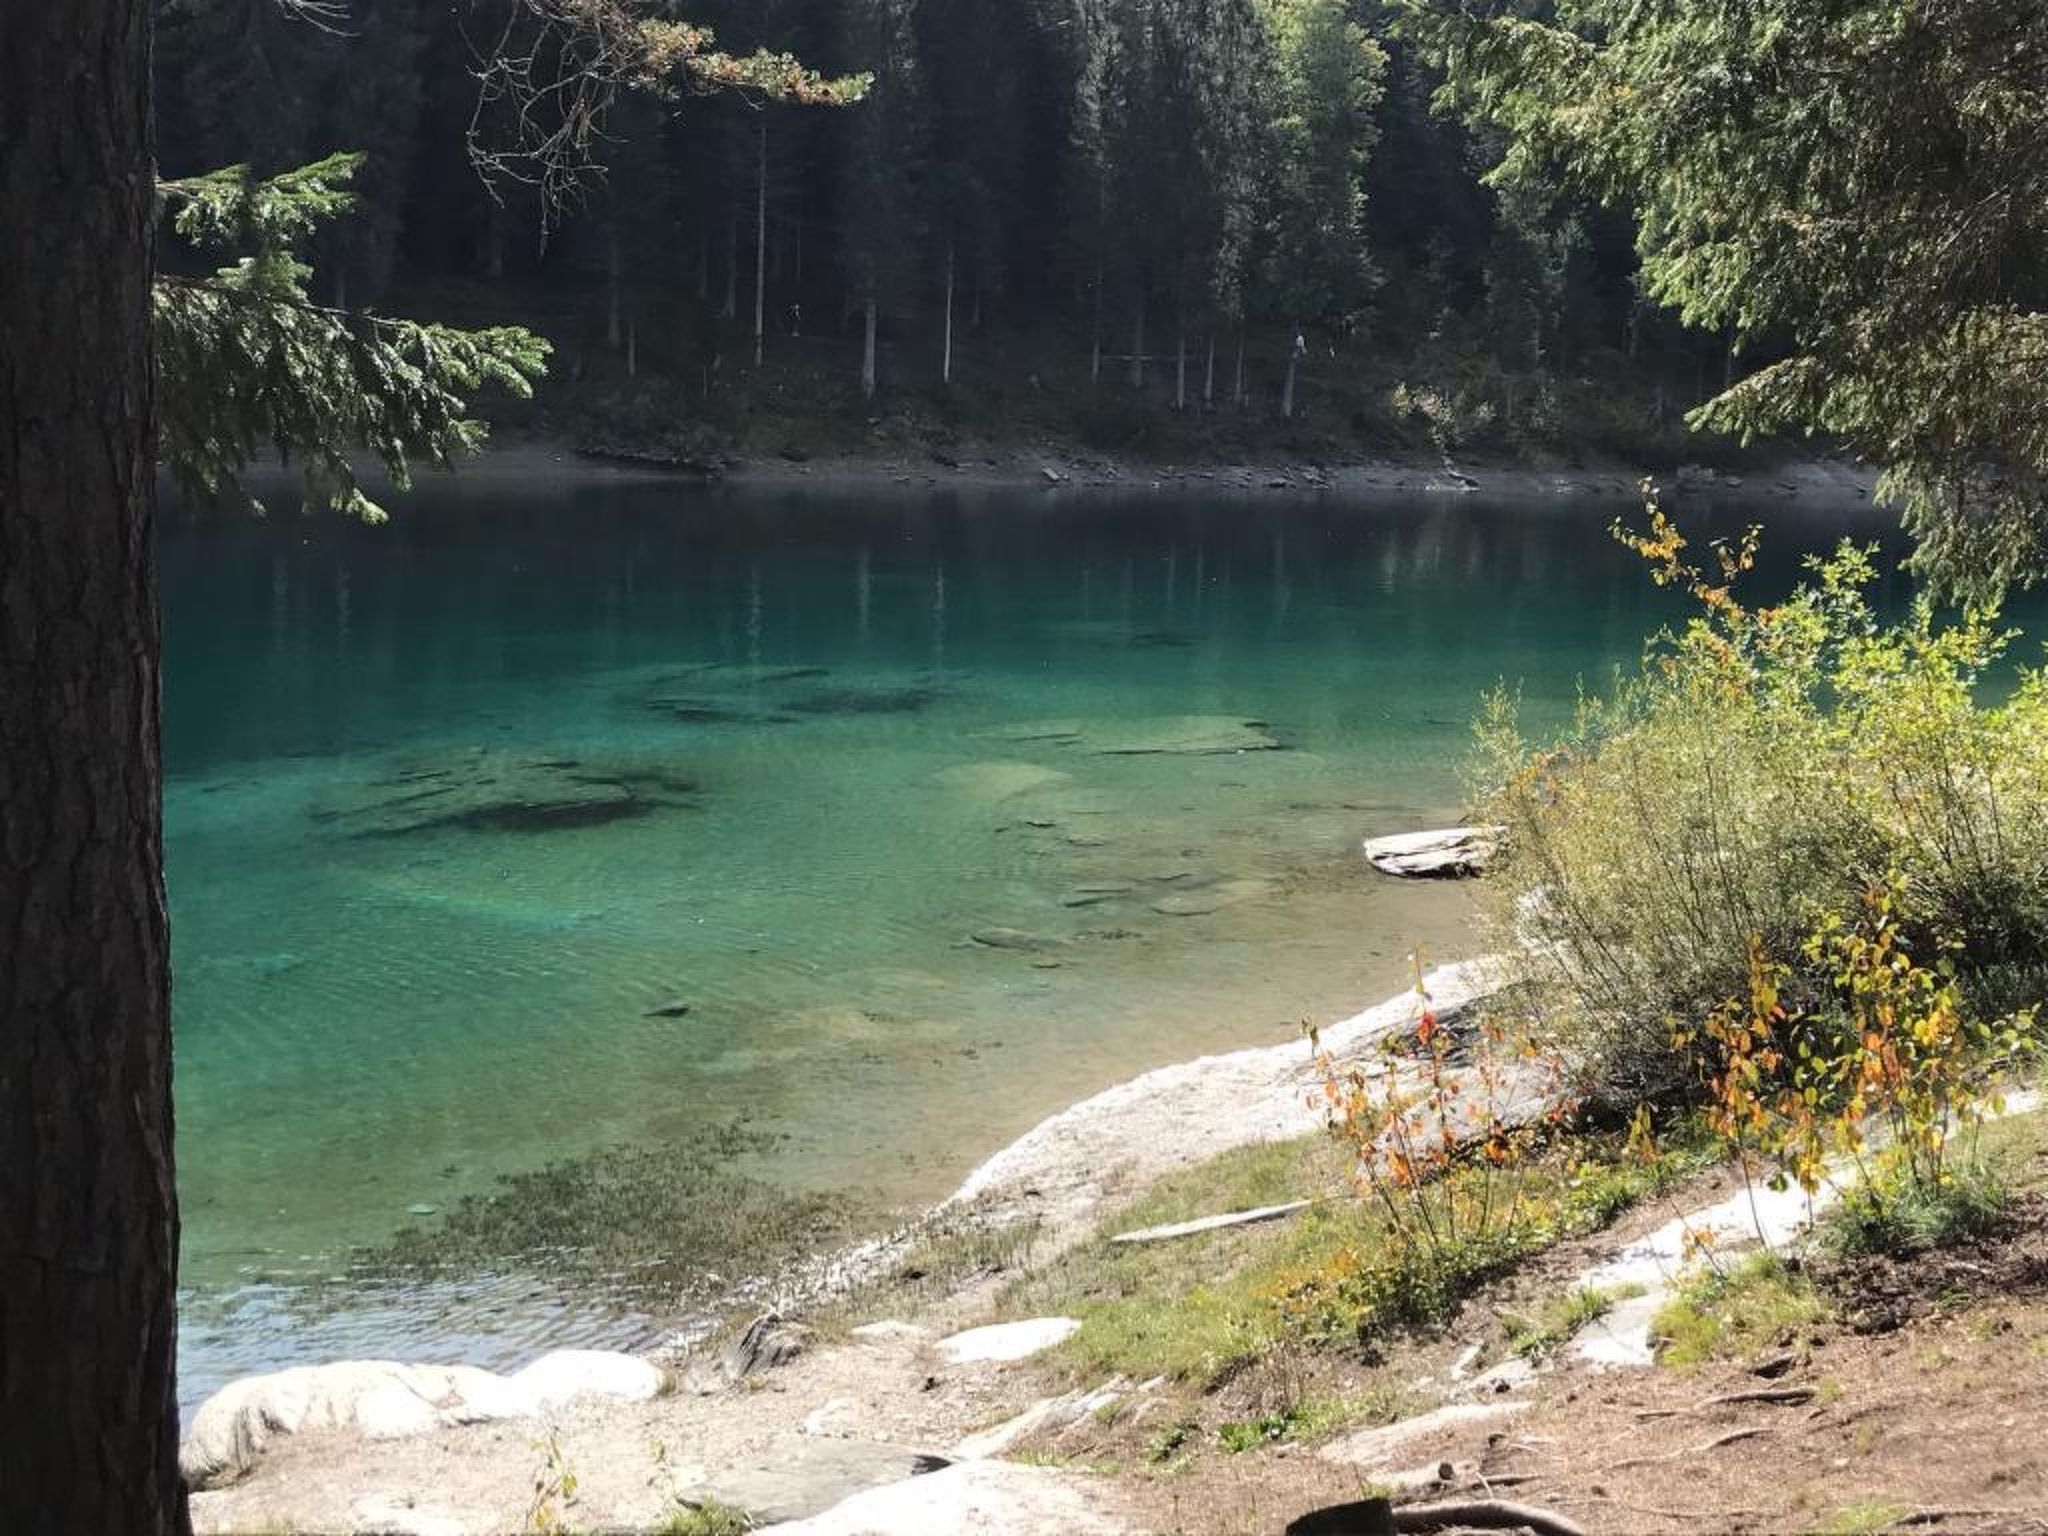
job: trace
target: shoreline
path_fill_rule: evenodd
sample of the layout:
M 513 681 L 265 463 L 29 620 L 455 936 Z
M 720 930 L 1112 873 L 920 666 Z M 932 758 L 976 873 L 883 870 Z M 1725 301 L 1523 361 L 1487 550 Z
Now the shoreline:
M 710 473 L 680 465 L 623 460 L 581 451 L 568 439 L 532 438 L 493 442 L 451 470 L 418 468 L 415 478 L 487 486 L 528 483 L 541 476 L 599 483 L 665 483 L 697 487 L 909 487 L 917 489 L 1035 490 L 1043 494 L 1185 492 L 1268 496 L 1531 496 L 1638 500 L 1644 479 L 1654 480 L 1668 500 L 1757 500 L 1818 511 L 1868 509 L 1873 505 L 1876 470 L 1823 454 L 1795 455 L 1735 474 L 1689 464 L 1651 470 L 1614 461 L 1555 467 L 1476 460 L 1454 466 L 1394 458 L 1274 458 L 1253 462 L 1189 464 L 1081 451 L 1071 445 L 995 448 L 943 458 L 897 452 L 731 460 Z M 263 464 L 249 470 L 250 479 L 270 483 L 289 478 L 289 470 Z M 390 492 L 389 478 L 376 468 L 363 474 L 367 489 Z
M 787 1420 L 817 1379 L 885 1404 L 920 1431 L 895 1435 L 890 1443 L 944 1443 L 977 1427 L 988 1410 L 976 1393 L 961 1401 L 919 1400 L 883 1383 L 922 1367 L 933 1340 L 972 1321 L 996 1278 L 973 1271 L 946 1278 L 933 1294 L 894 1294 L 890 1322 L 805 1349 L 756 1393 L 723 1371 L 732 1346 L 718 1329 L 667 1335 L 628 1352 L 552 1351 L 505 1375 L 457 1363 L 408 1366 L 362 1359 L 235 1378 L 186 1424 L 184 1456 L 202 1479 L 193 1496 L 197 1530 L 221 1532 L 258 1528 L 358 1491 L 368 1465 L 383 1473 L 421 1460 L 445 1477 L 462 1457 L 469 1496 L 520 1495 L 526 1468 L 506 1475 L 503 1424 L 522 1422 L 641 1445 L 651 1418 L 692 1433 L 691 1464 L 713 1469 L 781 1436 L 812 1447 L 821 1431 Z M 1110 1206 L 1172 1173 L 1234 1149 L 1314 1133 L 1313 1064 L 1305 1042 L 1297 1040 L 1195 1057 L 1145 1071 L 1051 1113 L 976 1165 L 949 1196 L 905 1228 L 823 1255 L 751 1293 L 735 1292 L 727 1316 L 756 1315 L 745 1335 L 811 1320 L 839 1305 L 893 1294 L 869 1290 L 924 1241 L 969 1231 L 1028 1233 L 1035 1263 L 1083 1238 Z M 1323 1044 L 1341 1058 L 1356 1057 L 1391 1032 L 1413 1027 L 1423 1002 L 1411 986 L 1324 1029 Z M 1444 1014 L 1479 1003 L 1503 982 L 1496 958 L 1442 964 L 1426 975 L 1431 1005 Z M 533 1398 L 523 1391 L 526 1378 L 589 1381 L 591 1394 Z

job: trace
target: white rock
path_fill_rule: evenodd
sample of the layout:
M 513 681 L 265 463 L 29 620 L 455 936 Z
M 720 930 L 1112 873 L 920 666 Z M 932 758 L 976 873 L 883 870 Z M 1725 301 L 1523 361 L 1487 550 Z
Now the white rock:
M 1021 1536 L 1025 1533 L 1058 1533 L 1062 1536 L 1122 1536 L 1131 1529 L 1115 1512 L 1108 1492 L 1068 1473 L 998 1461 L 971 1461 L 859 1494 L 810 1519 L 764 1528 L 783 1536 Z
M 300 1368 L 237 1380 L 212 1396 L 199 1409 L 179 1453 L 181 1467 L 194 1490 L 219 1486 L 244 1476 L 276 1438 L 316 1430 L 352 1431 L 372 1440 L 406 1438 L 447 1426 L 535 1416 L 577 1396 L 598 1396 L 640 1402 L 659 1394 L 667 1382 L 661 1370 L 632 1356 L 589 1351 L 566 1351 L 544 1357 L 511 1378 L 475 1368 L 413 1365 L 386 1361 L 348 1362 Z
M 1120 1401 L 1128 1384 L 1120 1376 L 1093 1391 L 1077 1391 L 1041 1400 L 1005 1422 L 960 1441 L 951 1454 L 956 1461 L 969 1461 L 1004 1455 L 1031 1435 L 1044 1431 L 1065 1429 Z
M 858 1417 L 858 1406 L 851 1398 L 836 1397 L 829 1399 L 804 1417 L 799 1426 L 799 1433 L 813 1437 L 841 1437 L 848 1433 Z
M 1324 1460 L 1370 1468 L 1384 1466 L 1395 1452 L 1417 1441 L 1469 1425 L 1509 1417 L 1529 1406 L 1528 1401 L 1509 1398 L 1482 1404 L 1452 1404 L 1388 1426 L 1361 1431 L 1326 1445 L 1319 1453 Z
M 633 1402 L 645 1402 L 660 1396 L 670 1385 L 665 1371 L 639 1356 L 615 1352 L 564 1349 L 544 1356 L 508 1378 L 510 1386 L 533 1404 L 535 1410 L 546 1410 L 584 1395 Z
M 1466 826 L 1396 835 L 1367 840 L 1363 849 L 1369 862 L 1383 873 L 1408 878 L 1456 878 L 1480 874 L 1498 851 L 1505 834 L 1504 828 Z
M 1050 1348 L 1073 1335 L 1081 1326 L 1079 1320 L 1065 1317 L 1050 1317 L 972 1329 L 940 1340 L 936 1347 L 942 1358 L 953 1364 L 980 1362 L 1011 1362 L 1024 1359 Z
M 355 1500 L 350 1509 L 359 1529 L 388 1533 L 392 1536 L 470 1536 L 471 1527 L 459 1518 L 428 1508 L 421 1508 L 410 1498 L 391 1495 L 371 1494 Z

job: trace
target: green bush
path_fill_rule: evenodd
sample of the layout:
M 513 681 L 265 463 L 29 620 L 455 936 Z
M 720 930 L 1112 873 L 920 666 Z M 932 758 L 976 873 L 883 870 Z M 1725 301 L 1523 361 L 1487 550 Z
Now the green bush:
M 1813 566 L 1814 580 L 1776 608 L 1747 608 L 1731 594 L 1754 548 L 1717 546 L 1715 574 L 1683 563 L 1684 541 L 1653 506 L 1649 535 L 1623 538 L 1652 561 L 1658 581 L 1690 587 L 1704 611 L 1679 634 L 1663 636 L 1605 698 L 1586 700 L 1565 738 L 1540 748 L 1521 737 L 1512 699 L 1496 694 L 1480 724 L 1480 792 L 1488 817 L 1508 829 L 1508 853 L 1488 887 L 1560 1014 L 1596 1090 L 1624 1101 L 1686 1084 L 1691 1067 L 1672 1047 L 1673 1030 L 1746 993 L 1751 946 L 1788 967 L 1786 1005 L 1813 1011 L 1827 1006 L 1826 976 L 1801 954 L 1806 938 L 1833 915 L 1857 911 L 1867 892 L 1902 875 L 1899 924 L 1916 952 L 1952 955 L 1965 996 L 1992 995 L 2011 1008 L 2048 957 L 2048 677 L 2024 669 L 2000 702 L 1984 702 L 2011 638 L 1988 608 L 1942 623 L 1924 598 L 1897 624 L 1880 624 L 1867 595 L 1876 575 L 1871 553 L 1848 545 Z

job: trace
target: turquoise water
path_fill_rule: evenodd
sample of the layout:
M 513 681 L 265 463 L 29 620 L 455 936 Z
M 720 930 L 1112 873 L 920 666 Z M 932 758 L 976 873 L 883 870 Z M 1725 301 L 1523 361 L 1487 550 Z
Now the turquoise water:
M 188 1402 L 231 1374 L 346 1353 L 510 1361 L 552 1342 L 625 1340 L 660 1320 L 509 1271 L 455 1292 L 327 1289 L 317 1311 L 291 1304 L 302 1286 L 501 1175 L 612 1146 L 652 1146 L 740 1116 L 783 1137 L 756 1170 L 788 1186 L 851 1193 L 876 1214 L 929 1201 L 1042 1114 L 1143 1067 L 1210 1049 L 1289 1038 L 1303 1016 L 1338 1017 L 1398 987 L 1412 943 L 1446 955 L 1473 943 L 1462 893 L 1370 878 L 1357 840 L 1454 815 L 1473 702 L 1497 680 L 1520 684 L 1533 715 L 1555 717 L 1674 607 L 1606 535 L 1615 504 L 912 492 L 717 490 L 612 482 L 456 485 L 412 497 L 383 529 L 283 520 L 177 530 L 166 539 L 168 856 L 175 941 Z M 1782 568 L 1840 528 L 1779 518 L 1772 554 Z

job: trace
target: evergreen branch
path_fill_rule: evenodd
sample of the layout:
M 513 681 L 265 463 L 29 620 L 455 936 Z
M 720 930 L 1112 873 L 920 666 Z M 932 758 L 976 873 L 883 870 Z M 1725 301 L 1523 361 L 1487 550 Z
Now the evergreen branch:
M 160 377 L 161 442 L 165 463 L 183 490 L 203 496 L 231 495 L 259 513 L 264 509 L 241 484 L 240 471 L 268 446 L 301 466 L 306 506 L 323 505 L 377 522 L 385 514 L 360 490 L 352 455 L 373 454 L 400 490 L 411 486 L 411 465 L 419 459 L 444 468 L 480 447 L 486 429 L 469 415 L 473 397 L 489 386 L 525 398 L 545 367 L 548 344 L 520 327 L 474 330 L 327 308 L 306 296 L 311 270 L 293 255 L 292 242 L 349 205 L 346 184 L 360 158 L 343 154 L 274 178 L 257 179 L 241 166 L 163 186 L 178 232 L 204 245 L 254 244 L 255 251 L 205 277 L 159 275 L 153 299 Z

